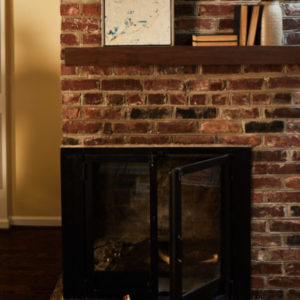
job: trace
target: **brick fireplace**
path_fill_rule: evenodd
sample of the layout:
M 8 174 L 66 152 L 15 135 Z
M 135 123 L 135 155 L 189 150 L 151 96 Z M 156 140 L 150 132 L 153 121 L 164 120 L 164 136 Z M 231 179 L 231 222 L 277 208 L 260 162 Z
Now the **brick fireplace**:
M 62 92 L 63 146 L 68 147 L 142 146 L 179 147 L 219 147 L 248 146 L 253 147 L 252 240 L 252 287 L 254 299 L 300 299 L 300 237 L 299 233 L 300 225 L 300 107 L 300 65 L 282 65 L 280 61 L 274 65 L 212 65 L 190 66 L 92 66 L 66 67 L 64 61 L 64 47 L 98 47 L 102 45 L 100 12 L 102 8 L 100 0 L 61 0 L 62 30 L 61 38 L 62 50 L 61 82 Z M 235 1 L 179 1 L 175 0 L 175 44 L 186 44 L 191 42 L 191 33 L 200 32 L 233 32 L 233 14 Z M 282 5 L 284 17 L 285 43 L 293 45 L 300 44 L 300 4 L 296 1 L 284 1 Z M 243 1 L 250 4 L 256 1 Z

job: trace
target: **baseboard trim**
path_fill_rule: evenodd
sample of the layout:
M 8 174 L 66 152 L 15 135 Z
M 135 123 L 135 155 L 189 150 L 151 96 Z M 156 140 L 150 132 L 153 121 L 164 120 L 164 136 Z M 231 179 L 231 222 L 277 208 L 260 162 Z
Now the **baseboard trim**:
M 10 227 L 10 223 L 8 219 L 0 219 L 0 229 L 8 229 Z
M 10 218 L 10 225 L 15 226 L 52 226 L 54 227 L 61 226 L 61 217 L 27 217 L 15 216 Z

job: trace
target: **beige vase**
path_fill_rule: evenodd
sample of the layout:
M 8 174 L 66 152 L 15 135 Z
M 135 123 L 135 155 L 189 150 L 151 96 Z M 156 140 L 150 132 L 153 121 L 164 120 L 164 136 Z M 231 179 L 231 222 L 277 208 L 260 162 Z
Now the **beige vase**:
M 265 46 L 278 45 L 283 45 L 283 33 L 282 16 L 282 12 L 281 7 L 279 1 L 273 1 L 271 2 L 262 2 L 264 8 L 262 16 L 261 31 L 261 45 Z

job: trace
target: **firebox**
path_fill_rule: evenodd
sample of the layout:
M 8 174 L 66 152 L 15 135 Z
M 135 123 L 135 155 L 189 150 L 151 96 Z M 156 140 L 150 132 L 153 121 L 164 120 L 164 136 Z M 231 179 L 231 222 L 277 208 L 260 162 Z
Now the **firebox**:
M 80 298 L 121 299 L 128 294 L 132 300 L 149 299 L 191 300 L 236 299 L 250 299 L 250 202 L 251 148 L 128 148 L 61 148 L 62 181 L 63 264 L 63 282 L 64 298 Z

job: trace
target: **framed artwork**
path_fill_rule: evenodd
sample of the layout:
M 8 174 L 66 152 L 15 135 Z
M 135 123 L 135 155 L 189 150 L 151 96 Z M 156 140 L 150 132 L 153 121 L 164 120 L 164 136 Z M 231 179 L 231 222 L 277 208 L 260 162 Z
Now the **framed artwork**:
M 139 45 L 173 45 L 173 0 L 104 0 L 104 27 L 104 46 Z

